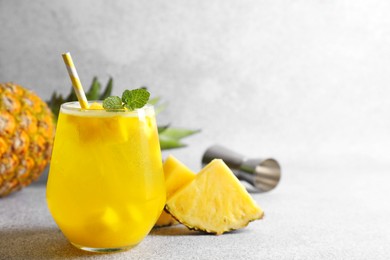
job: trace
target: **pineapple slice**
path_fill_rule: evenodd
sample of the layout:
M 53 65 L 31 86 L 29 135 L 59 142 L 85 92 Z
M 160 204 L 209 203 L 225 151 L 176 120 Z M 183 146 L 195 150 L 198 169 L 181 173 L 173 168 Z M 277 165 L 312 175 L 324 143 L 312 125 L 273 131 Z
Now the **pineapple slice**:
M 167 200 L 180 188 L 186 184 L 192 181 L 195 177 L 195 173 L 192 171 L 173 156 L 169 155 L 165 161 L 163 167 L 165 178 L 166 190 L 166 194 Z M 163 211 L 155 225 L 157 227 L 167 226 L 172 225 L 178 223 L 171 215 L 164 211 Z
M 165 227 L 178 224 L 178 223 L 170 214 L 163 210 L 160 216 L 154 226 L 154 227 L 158 228 L 159 227 Z
M 192 181 L 195 177 L 195 173 L 173 156 L 170 154 L 164 163 L 163 168 L 165 176 L 166 190 L 166 194 L 167 200 L 180 188 L 186 184 Z
M 199 172 L 194 180 L 167 199 L 166 210 L 172 214 L 178 221 L 185 225 L 190 229 L 199 230 L 218 235 L 228 231 L 242 228 L 248 225 L 249 222 L 263 217 L 263 210 L 257 206 L 255 202 L 243 186 L 223 161 L 219 159 L 215 159 Z
M 88 109 L 93 110 L 102 110 L 104 109 L 102 105 L 102 103 L 99 103 L 95 102 L 91 104 Z

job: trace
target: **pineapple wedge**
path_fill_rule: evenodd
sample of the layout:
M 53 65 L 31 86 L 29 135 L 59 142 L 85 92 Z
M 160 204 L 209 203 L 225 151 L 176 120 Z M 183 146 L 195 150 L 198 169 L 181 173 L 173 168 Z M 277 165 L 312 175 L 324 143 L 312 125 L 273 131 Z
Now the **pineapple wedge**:
M 166 207 L 165 209 L 179 221 L 190 229 L 199 230 L 219 235 L 225 232 L 242 228 L 248 225 L 249 222 L 263 217 L 263 211 L 256 203 L 248 193 L 245 188 L 221 159 L 215 159 L 199 172 L 193 181 L 179 190 L 167 199 Z
M 195 173 L 193 172 L 186 166 L 170 154 L 163 164 L 164 176 L 165 174 L 166 194 L 167 200 L 180 188 L 186 184 L 192 181 L 195 177 Z M 155 225 L 157 227 L 167 226 L 172 225 L 178 223 L 171 215 L 164 211 L 163 211 Z
M 158 228 L 161 227 L 165 227 L 178 224 L 178 222 L 168 213 L 164 210 L 161 214 L 154 226 L 154 227 Z

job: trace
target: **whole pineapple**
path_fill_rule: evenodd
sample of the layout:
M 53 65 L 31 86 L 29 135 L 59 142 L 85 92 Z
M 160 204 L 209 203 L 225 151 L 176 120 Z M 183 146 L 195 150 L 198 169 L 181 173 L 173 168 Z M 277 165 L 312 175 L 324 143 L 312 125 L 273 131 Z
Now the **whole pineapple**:
M 0 83 L 0 197 L 4 196 L 21 188 L 28 185 L 39 177 L 48 163 L 50 159 L 55 128 L 53 121 L 53 115 L 45 102 L 40 99 L 37 95 L 19 85 L 12 83 Z

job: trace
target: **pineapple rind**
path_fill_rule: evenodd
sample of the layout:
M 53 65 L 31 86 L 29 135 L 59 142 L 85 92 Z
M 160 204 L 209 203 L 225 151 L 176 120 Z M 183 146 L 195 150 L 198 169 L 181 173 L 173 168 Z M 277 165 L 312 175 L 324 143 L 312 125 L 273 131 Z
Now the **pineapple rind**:
M 256 205 L 256 203 L 248 193 L 244 187 L 222 160 L 214 160 L 202 170 L 192 182 L 175 193 L 167 202 L 165 209 L 169 212 L 181 223 L 187 226 L 189 229 L 198 230 L 219 235 L 229 231 L 242 228 L 246 226 L 252 221 L 262 218 L 264 214 L 262 209 Z
M 249 220 L 248 221 L 245 225 L 240 227 L 241 228 L 235 228 L 227 229 L 224 231 L 217 232 L 217 231 L 209 229 L 203 229 L 200 227 L 194 227 L 190 225 L 190 224 L 183 221 L 178 220 L 174 215 L 171 215 L 173 219 L 179 223 L 184 225 L 190 230 L 199 231 L 211 234 L 217 235 L 221 235 L 225 233 L 244 228 L 249 225 L 249 223 L 263 218 L 264 217 L 264 213 L 263 212 L 259 218 L 257 218 Z M 168 208 L 166 205 L 165 209 L 168 213 Z
M 0 198 L 23 188 L 39 177 L 50 160 L 52 145 L 54 138 L 54 129 L 53 116 L 46 103 L 35 94 L 19 85 L 12 83 L 0 83 L 0 183 Z

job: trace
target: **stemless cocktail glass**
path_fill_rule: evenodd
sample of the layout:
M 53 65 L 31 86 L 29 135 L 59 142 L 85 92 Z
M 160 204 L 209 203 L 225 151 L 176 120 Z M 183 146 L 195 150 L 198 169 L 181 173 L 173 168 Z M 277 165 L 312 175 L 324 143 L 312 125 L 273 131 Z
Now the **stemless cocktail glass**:
M 165 190 L 161 154 L 154 111 L 153 107 L 149 105 L 134 111 L 111 111 L 87 109 L 81 109 L 78 101 L 62 104 L 58 121 L 47 187 L 47 201 L 49 209 L 55 221 L 63 233 L 72 244 L 81 249 L 99 252 L 108 252 L 124 250 L 137 245 L 150 231 L 160 214 L 165 204 Z

